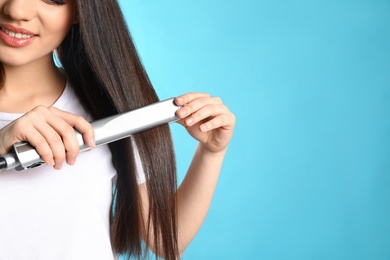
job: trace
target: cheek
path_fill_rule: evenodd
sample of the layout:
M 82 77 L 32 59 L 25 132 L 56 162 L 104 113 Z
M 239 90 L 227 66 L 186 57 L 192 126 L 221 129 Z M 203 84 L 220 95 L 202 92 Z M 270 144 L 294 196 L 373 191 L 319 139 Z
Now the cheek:
M 49 37 L 45 38 L 49 41 L 52 41 L 56 43 L 60 43 L 63 40 L 73 24 L 73 16 L 70 14 L 61 14 L 56 16 L 54 15 L 50 15 L 45 21 L 44 28 L 45 34 Z

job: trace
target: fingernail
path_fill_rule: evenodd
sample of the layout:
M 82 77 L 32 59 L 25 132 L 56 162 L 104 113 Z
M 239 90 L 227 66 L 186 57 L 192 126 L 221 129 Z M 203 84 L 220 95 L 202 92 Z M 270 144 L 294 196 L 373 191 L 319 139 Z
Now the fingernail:
M 206 124 L 204 124 L 200 126 L 202 132 L 203 131 L 204 132 L 205 131 L 209 128 L 208 127 Z
M 70 159 L 68 163 L 70 165 L 74 165 L 76 160 L 75 158 L 71 159 Z
M 95 140 L 96 139 L 92 138 L 90 140 L 91 145 L 94 146 L 96 145 Z
M 189 125 L 193 122 L 193 118 L 191 117 L 186 120 L 186 124 Z
M 182 103 L 182 98 L 176 98 L 176 104 L 178 105 Z
M 179 115 L 181 116 L 185 116 L 187 112 L 185 109 L 182 109 L 178 111 Z
M 54 166 L 55 162 L 54 164 L 54 159 L 51 159 L 48 163 L 49 166 Z

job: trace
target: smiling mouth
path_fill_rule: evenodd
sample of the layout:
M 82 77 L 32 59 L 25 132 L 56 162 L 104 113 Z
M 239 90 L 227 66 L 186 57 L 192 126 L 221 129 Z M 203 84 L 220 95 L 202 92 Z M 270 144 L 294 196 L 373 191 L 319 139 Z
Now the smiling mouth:
M 21 33 L 16 33 L 7 29 L 0 27 L 1 31 L 2 31 L 8 35 L 14 38 L 21 39 L 28 39 L 34 36 L 34 35 L 25 34 Z

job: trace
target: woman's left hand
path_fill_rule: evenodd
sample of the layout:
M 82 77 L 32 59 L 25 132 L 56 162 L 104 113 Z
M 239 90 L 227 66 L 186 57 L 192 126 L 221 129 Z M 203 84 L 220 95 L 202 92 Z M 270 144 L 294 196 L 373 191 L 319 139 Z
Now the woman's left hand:
M 223 103 L 219 97 L 212 97 L 208 94 L 204 93 L 188 93 L 175 98 L 176 105 L 183 106 L 176 112 L 180 119 L 179 123 L 185 127 L 191 136 L 200 142 L 204 151 L 216 154 L 217 153 L 225 151 L 231 139 L 235 123 L 235 117 Z

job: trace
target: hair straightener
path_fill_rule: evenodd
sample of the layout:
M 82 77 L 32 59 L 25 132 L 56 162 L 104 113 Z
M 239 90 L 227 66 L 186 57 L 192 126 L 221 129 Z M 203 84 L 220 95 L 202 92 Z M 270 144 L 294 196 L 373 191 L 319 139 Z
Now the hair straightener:
M 174 103 L 174 98 L 163 100 L 135 110 L 130 111 L 91 122 L 94 129 L 96 145 L 97 146 L 113 142 L 128 137 L 133 134 L 155 127 L 160 125 L 177 121 L 180 119 L 176 116 L 176 112 L 179 107 Z M 0 169 L 13 169 L 20 171 L 30 168 L 36 167 L 44 163 L 43 162 L 33 146 L 26 142 L 19 142 L 14 144 L 13 148 L 14 148 L 13 152 L 5 154 L 0 158 Z M 92 148 L 85 144 L 81 133 L 75 129 L 76 134 L 81 152 Z

